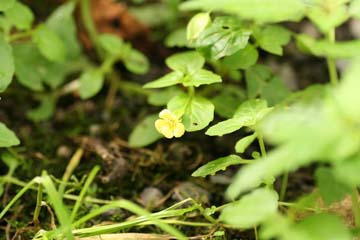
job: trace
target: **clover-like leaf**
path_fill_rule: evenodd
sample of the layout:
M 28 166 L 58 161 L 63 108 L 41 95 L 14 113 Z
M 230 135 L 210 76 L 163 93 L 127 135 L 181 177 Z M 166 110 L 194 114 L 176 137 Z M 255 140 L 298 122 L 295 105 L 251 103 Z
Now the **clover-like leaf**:
M 158 79 L 148 83 L 143 86 L 145 88 L 161 88 L 170 86 L 175 85 L 181 83 L 182 78 L 183 80 L 184 75 L 182 72 L 178 71 L 174 71 L 174 72 L 169 73 L 162 77 Z
M 92 69 L 85 71 L 80 77 L 80 95 L 82 99 L 87 99 L 97 94 L 101 89 L 103 87 L 104 77 L 103 73 L 100 70 L 96 69 Z
M 10 24 L 14 25 L 17 29 L 22 30 L 27 30 L 31 28 L 34 18 L 34 16 L 30 8 L 20 2 L 16 1 L 13 6 L 5 11 L 5 15 L 8 20 Z
M 154 124 L 155 122 L 158 118 L 158 114 L 153 114 L 155 115 L 150 115 L 145 118 L 139 123 L 137 125 L 132 131 L 130 134 L 129 139 L 129 144 L 133 147 L 143 147 L 148 145 L 162 138 L 162 136 L 155 128 Z
M 237 153 L 244 153 L 246 149 L 257 137 L 257 135 L 258 134 L 254 133 L 241 139 L 236 142 L 235 149 Z
M 191 74 L 199 70 L 204 66 L 205 60 L 198 52 L 194 51 L 190 51 L 188 52 L 178 53 L 171 56 L 166 59 L 166 65 L 171 69 L 175 71 L 179 71 L 185 74 Z

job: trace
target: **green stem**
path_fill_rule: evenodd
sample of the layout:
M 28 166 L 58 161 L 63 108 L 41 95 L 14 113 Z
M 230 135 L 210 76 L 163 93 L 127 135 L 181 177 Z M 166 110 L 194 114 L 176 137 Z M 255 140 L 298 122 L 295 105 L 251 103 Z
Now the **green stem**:
M 358 191 L 357 188 L 354 188 L 351 195 L 352 199 L 352 209 L 355 221 L 355 224 L 356 228 L 360 228 L 360 208 L 358 199 L 359 199 L 358 195 Z
M 267 155 L 265 146 L 262 134 L 261 135 L 260 131 L 256 130 L 257 138 L 258 138 L 258 142 L 259 144 L 262 157 L 266 157 L 266 155 Z
M 42 184 L 39 184 L 38 187 L 38 191 L 37 196 L 36 205 L 33 216 L 33 221 L 35 226 L 38 226 L 39 224 L 39 220 L 38 218 L 40 213 L 42 202 L 43 192 L 43 188 Z
M 258 240 L 258 233 L 257 226 L 254 226 L 254 230 L 255 240 Z
M 288 172 L 285 172 L 282 179 L 282 183 L 280 193 L 280 198 L 279 196 L 280 201 L 283 201 L 285 197 L 288 183 L 288 176 L 289 176 Z
M 188 92 L 189 98 L 191 98 L 195 96 L 195 87 L 194 86 L 190 86 L 189 88 L 188 86 Z
M 338 83 L 338 79 L 336 67 L 335 61 L 333 58 L 329 57 L 327 57 L 327 62 L 329 75 L 331 84 L 333 85 L 337 85 Z M 331 29 L 327 35 L 328 41 L 334 43 L 335 41 L 335 29 Z
M 90 0 L 81 0 L 80 3 L 80 7 L 81 15 L 84 26 L 86 30 L 89 35 L 90 39 L 94 45 L 96 51 L 99 56 L 102 56 L 100 48 L 98 47 L 97 34 L 98 36 L 97 31 L 93 21 L 91 13 L 91 9 Z

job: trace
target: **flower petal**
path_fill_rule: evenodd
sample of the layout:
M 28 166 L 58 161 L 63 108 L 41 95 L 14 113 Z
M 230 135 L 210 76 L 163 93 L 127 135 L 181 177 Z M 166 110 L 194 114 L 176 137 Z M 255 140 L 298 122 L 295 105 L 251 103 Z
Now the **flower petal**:
M 180 136 L 184 135 L 185 131 L 185 129 L 184 125 L 180 122 L 178 122 L 175 126 L 174 130 L 173 131 L 173 135 L 177 138 L 182 137 Z
M 162 119 L 174 121 L 174 120 L 178 120 L 177 119 L 176 115 L 172 113 L 172 112 L 167 109 L 162 110 L 159 114 L 159 117 Z
M 168 121 L 161 119 L 159 119 L 155 121 L 155 127 L 157 130 L 159 132 L 165 136 L 167 138 L 172 138 L 174 135 L 171 127 Z

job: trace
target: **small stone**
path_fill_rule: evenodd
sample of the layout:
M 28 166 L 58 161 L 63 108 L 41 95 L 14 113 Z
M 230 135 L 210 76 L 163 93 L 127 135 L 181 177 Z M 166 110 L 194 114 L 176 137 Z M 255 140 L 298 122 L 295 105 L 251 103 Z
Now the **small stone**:
M 144 189 L 140 195 L 140 202 L 142 205 L 148 209 L 151 209 L 157 207 L 157 206 L 163 197 L 163 193 L 157 188 L 153 187 L 148 187 Z
M 72 153 L 71 149 L 68 146 L 62 145 L 60 146 L 59 146 L 57 150 L 56 155 L 61 158 L 70 158 Z

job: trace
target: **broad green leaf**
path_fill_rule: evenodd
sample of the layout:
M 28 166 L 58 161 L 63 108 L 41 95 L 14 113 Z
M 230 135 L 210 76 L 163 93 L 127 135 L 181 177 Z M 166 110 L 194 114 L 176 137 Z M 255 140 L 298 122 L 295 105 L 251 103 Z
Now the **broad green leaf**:
M 13 52 L 15 64 L 15 73 L 19 82 L 23 85 L 35 91 L 43 90 L 43 83 L 45 83 L 54 89 L 61 85 L 65 81 L 67 76 L 72 73 L 76 72 L 82 69 L 85 64 L 85 60 L 81 59 L 68 60 L 62 63 L 55 63 L 48 60 L 43 57 L 37 48 L 33 43 L 28 42 L 26 43 L 18 43 L 13 45 Z
M 276 213 L 278 206 L 278 196 L 276 192 L 272 190 L 264 188 L 260 188 L 242 197 L 240 200 L 226 205 L 222 211 L 220 216 L 220 220 L 235 227 L 240 228 L 252 228 L 257 225 L 265 221 L 269 218 Z
M 254 32 L 253 34 L 257 42 L 262 49 L 271 53 L 278 55 L 282 55 L 283 53 L 283 49 L 282 47 L 288 43 L 290 41 L 291 35 L 290 31 L 286 29 L 283 27 L 276 25 L 269 25 L 264 28 Z
M 246 118 L 249 120 L 245 123 L 247 127 L 248 126 L 254 125 L 264 117 L 264 116 L 272 109 L 267 107 L 267 103 L 265 100 L 257 99 L 253 99 L 245 102 L 241 104 L 234 114 L 234 118 Z
M 171 69 L 175 71 L 179 71 L 185 74 L 191 74 L 199 70 L 204 66 L 205 60 L 199 53 L 194 51 L 192 51 L 188 52 L 178 53 L 171 56 L 166 59 L 166 65 Z
M 176 87 L 171 87 L 163 90 L 155 91 L 151 92 L 147 99 L 148 103 L 155 106 L 164 106 L 174 97 L 182 93 L 182 91 Z
M 4 11 L 12 7 L 14 4 L 16 0 L 1 0 L 0 3 L 0 12 L 3 11 Z
M 123 60 L 126 68 L 131 72 L 137 74 L 144 74 L 148 72 L 149 68 L 149 63 L 147 57 L 141 52 L 134 49 L 129 49 L 131 50 L 127 52 L 126 56 L 123 57 Z
M 267 101 L 270 106 L 273 106 L 281 102 L 287 98 L 290 94 L 291 93 L 289 89 L 285 86 L 284 82 L 280 80 L 277 76 L 274 76 L 263 86 L 262 91 L 262 97 Z
M 196 96 L 194 97 L 189 97 L 185 94 L 177 96 L 170 100 L 167 106 L 169 110 L 179 116 L 182 116 L 182 123 L 184 124 L 186 131 L 193 132 L 191 131 L 196 131 L 200 130 L 204 128 L 213 120 L 214 114 L 214 105 L 210 101 L 205 98 Z
M 236 155 L 228 155 L 230 156 L 223 157 L 210 162 L 204 165 L 199 168 L 194 172 L 192 174 L 193 177 L 205 177 L 208 175 L 213 175 L 219 171 L 224 171 L 228 167 L 232 165 L 246 164 L 251 163 L 252 160 L 245 160 L 240 157 Z
M 4 32 L 10 32 L 11 28 L 11 24 L 9 20 L 2 15 L 0 15 L 0 29 Z
M 190 75 L 188 75 L 181 81 L 182 83 L 185 87 L 192 86 L 198 87 L 198 86 L 207 84 L 218 83 L 222 81 L 221 77 L 218 75 L 210 71 L 203 69 L 201 69 L 197 71 Z
M 353 239 L 352 235 L 347 227 L 343 222 L 342 219 L 334 214 L 322 213 L 323 214 L 312 215 L 302 220 L 301 222 L 294 226 L 294 230 L 300 231 L 306 234 L 308 239 L 325 240 L 349 240 Z
M 211 57 L 216 60 L 221 58 L 225 56 L 229 56 L 235 53 L 241 49 L 245 48 L 248 42 L 251 32 L 239 24 L 238 20 L 231 17 L 217 17 L 213 23 L 200 34 L 194 43 L 194 46 L 199 48 L 210 47 Z
M 19 145 L 20 143 L 19 139 L 16 136 L 12 131 L 5 126 L 6 125 L 0 122 L 0 147 L 10 147 L 15 145 Z
M 257 137 L 257 135 L 258 134 L 254 133 L 241 139 L 237 141 L 235 147 L 235 151 L 238 153 L 244 153 L 245 151 L 250 145 Z
M 253 20 L 257 22 L 270 22 L 293 21 L 298 21 L 302 18 L 304 14 L 306 9 L 306 5 L 304 1 L 298 0 L 225 0 L 221 1 L 207 0 L 191 0 L 193 1 L 188 1 L 182 4 L 181 7 L 184 10 L 188 10 L 201 9 L 207 11 L 219 11 L 231 14 L 236 14 L 243 18 Z
M 336 178 L 331 169 L 327 167 L 321 167 L 316 170 L 315 175 L 316 181 L 316 185 L 318 188 L 322 198 L 327 205 L 329 205 L 332 203 L 342 200 L 345 196 L 351 192 L 351 187 L 350 189 Z
M 188 43 L 186 37 L 186 28 L 180 28 L 170 33 L 165 39 L 165 45 L 168 47 L 184 47 L 188 45 Z
M 80 77 L 80 95 L 82 99 L 87 99 L 92 97 L 96 95 L 101 89 L 103 87 L 104 77 L 103 73 L 100 70 L 96 69 L 92 69 L 85 71 Z
M 205 134 L 211 136 L 221 136 L 234 132 L 238 130 L 244 126 L 248 120 L 248 118 L 232 118 L 218 123 L 212 126 L 207 130 Z
M 32 37 L 33 35 L 33 40 L 39 49 L 42 55 L 44 56 L 51 61 L 56 62 L 61 62 L 65 60 L 66 54 L 66 49 L 64 43 L 58 35 L 52 30 L 45 25 L 39 25 L 34 31 Z
M 156 115 L 152 115 L 148 116 L 144 119 L 134 128 L 129 137 L 129 144 L 133 147 L 143 147 L 148 145 L 162 138 L 162 136 L 155 128 L 155 121 L 159 118 L 157 114 Z
M 14 65 L 14 61 L 12 53 L 12 49 L 10 45 L 4 40 L 1 34 L 0 35 L 0 93 L 4 91 L 8 86 L 11 82 L 14 74 L 15 69 Z
M 249 100 L 241 104 L 237 110 L 236 110 L 234 115 L 231 119 L 223 121 L 211 127 L 207 130 L 206 134 L 212 136 L 220 136 L 234 132 L 245 126 L 251 127 L 263 118 L 271 109 L 267 107 L 266 101 L 257 99 L 252 99 L 254 100 Z
M 55 109 L 55 103 L 56 105 L 54 98 L 47 96 L 42 98 L 40 104 L 37 108 L 29 110 L 26 115 L 29 119 L 35 122 L 39 122 L 42 121 L 47 120 L 52 117 Z
M 234 114 L 237 108 L 240 104 L 240 103 L 244 101 L 246 97 L 244 92 L 243 89 L 238 86 L 228 84 L 221 87 L 219 95 L 218 95 L 211 100 L 213 103 L 215 107 L 215 112 L 222 117 L 227 118 L 231 118 Z
M 223 61 L 224 64 L 231 69 L 246 69 L 252 66 L 257 62 L 258 58 L 258 52 L 256 48 L 251 44 L 247 44 L 245 48 L 238 51 L 237 52 L 230 56 L 225 57 Z
M 68 58 L 73 59 L 77 58 L 81 53 L 81 49 L 77 34 L 76 24 L 73 16 L 75 7 L 75 2 L 71 1 L 63 4 L 56 9 L 50 16 L 46 21 L 46 25 L 58 35 L 64 43 L 67 49 L 66 53 Z
M 307 15 L 312 22 L 319 28 L 322 33 L 327 34 L 331 30 L 335 28 L 345 22 L 349 17 L 349 15 L 346 7 L 341 2 L 322 0 L 312 6 L 309 9 Z
M 30 8 L 22 3 L 17 1 L 18 2 L 15 2 L 13 6 L 5 11 L 5 15 L 8 20 L 10 24 L 14 25 L 17 29 L 22 30 L 27 30 L 31 28 L 34 18 L 34 16 Z
M 301 34 L 296 37 L 297 44 L 301 49 L 311 53 L 316 56 L 325 57 L 330 57 L 338 59 L 341 58 L 349 58 L 356 57 L 360 55 L 360 40 L 356 40 L 339 42 L 333 43 L 326 40 L 316 40 L 304 34 Z
M 158 79 L 148 83 L 143 86 L 145 88 L 160 88 L 167 87 L 181 83 L 181 79 L 182 80 L 184 76 L 182 72 L 176 71 L 169 73 L 162 77 Z
M 207 13 L 199 13 L 193 16 L 190 20 L 187 25 L 187 40 L 191 41 L 198 38 L 200 34 L 211 22 L 211 20 L 209 12 L 205 12 Z
M 98 41 L 103 50 L 105 51 L 108 56 L 121 55 L 123 54 L 125 46 L 123 40 L 119 37 L 113 34 L 102 34 L 98 37 Z

